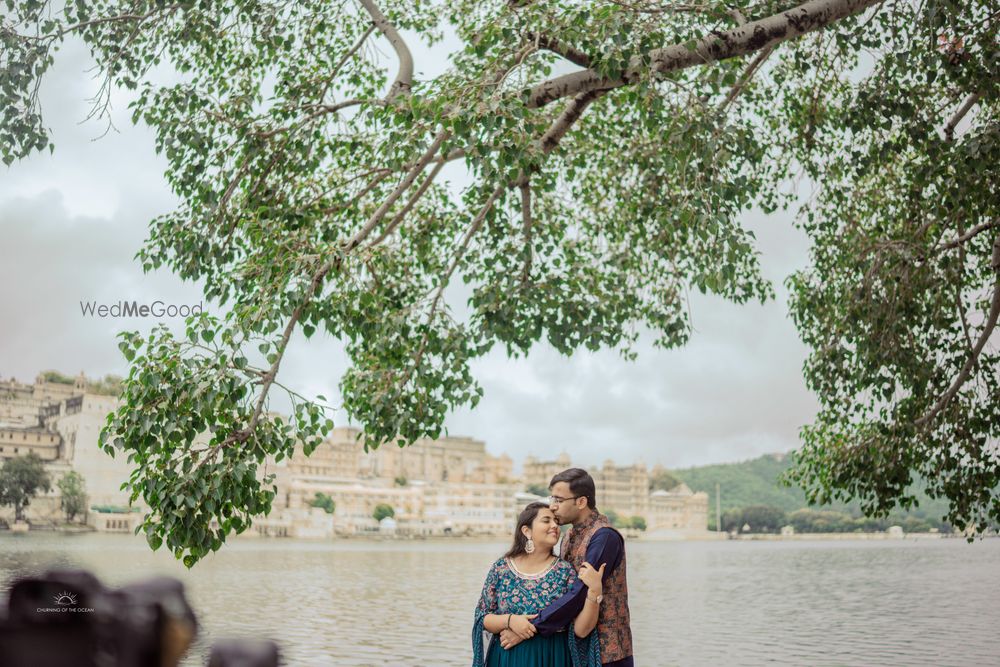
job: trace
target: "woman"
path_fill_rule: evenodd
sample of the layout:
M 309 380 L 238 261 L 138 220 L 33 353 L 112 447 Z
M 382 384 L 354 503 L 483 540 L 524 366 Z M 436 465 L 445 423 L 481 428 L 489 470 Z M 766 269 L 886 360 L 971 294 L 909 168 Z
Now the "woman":
M 511 549 L 491 566 L 476 611 L 473 632 L 473 667 L 601 667 L 597 632 L 592 632 L 597 622 L 599 607 L 595 601 L 602 593 L 603 564 L 599 572 L 585 563 L 579 576 L 588 588 L 588 601 L 568 630 L 545 636 L 538 635 L 530 621 L 551 602 L 559 598 L 573 586 L 578 576 L 571 564 L 553 555 L 553 549 L 559 538 L 560 529 L 549 506 L 538 501 L 528 505 L 519 515 Z M 508 627 L 521 636 L 529 638 L 506 650 L 500 645 L 498 634 Z M 484 633 L 490 633 L 490 643 L 484 659 Z

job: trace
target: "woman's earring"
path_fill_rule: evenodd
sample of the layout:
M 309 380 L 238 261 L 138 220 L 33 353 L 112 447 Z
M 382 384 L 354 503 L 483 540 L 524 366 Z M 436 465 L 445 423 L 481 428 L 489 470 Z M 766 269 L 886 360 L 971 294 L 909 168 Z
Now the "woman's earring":
M 526 542 L 525 549 L 526 553 L 530 554 L 534 552 L 535 546 L 533 540 L 529 537 Z

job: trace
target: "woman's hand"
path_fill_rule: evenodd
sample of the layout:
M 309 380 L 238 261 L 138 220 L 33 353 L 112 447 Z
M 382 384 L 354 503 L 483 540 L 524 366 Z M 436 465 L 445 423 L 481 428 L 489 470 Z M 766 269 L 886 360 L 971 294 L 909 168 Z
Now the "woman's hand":
M 512 615 L 510 621 L 510 628 L 520 637 L 525 640 L 533 637 L 537 633 L 537 628 L 529 621 L 537 616 L 537 614 L 529 615 Z
M 595 570 L 588 562 L 584 562 L 581 566 L 578 575 L 579 579 L 583 582 L 591 592 L 597 595 L 601 595 L 603 590 L 602 583 L 606 563 L 601 565 L 599 570 Z
M 501 645 L 505 650 L 509 650 L 523 641 L 522 638 L 511 630 L 503 629 L 499 636 Z

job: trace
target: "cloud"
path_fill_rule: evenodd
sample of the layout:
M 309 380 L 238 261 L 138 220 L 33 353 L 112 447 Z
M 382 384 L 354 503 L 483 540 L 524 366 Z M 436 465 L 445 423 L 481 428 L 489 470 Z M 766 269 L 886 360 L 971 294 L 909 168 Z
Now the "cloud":
M 16 197 L 33 197 L 49 190 L 58 190 L 62 195 L 65 207 L 71 214 L 110 218 L 121 209 L 135 207 L 137 203 L 149 202 L 153 208 L 171 206 L 174 199 L 163 177 L 167 160 L 155 154 L 155 134 L 149 127 L 131 125 L 128 103 L 138 95 L 132 91 L 113 89 L 108 112 L 115 129 L 109 129 L 107 118 L 87 118 L 94 105 L 87 99 L 96 96 L 102 84 L 88 69 L 92 63 L 87 47 L 78 39 L 68 39 L 57 53 L 52 68 L 43 78 L 39 94 L 44 124 L 55 147 L 52 154 L 47 150 L 30 154 L 27 158 L 10 166 L 0 181 L 0 201 Z
M 4 285 L 0 298 L 0 308 L 5 324 L 0 330 L 0 376 L 31 380 L 39 370 L 53 368 L 74 374 L 82 370 L 93 376 L 127 371 L 114 335 L 125 329 L 147 330 L 156 322 L 151 319 L 84 317 L 80 301 L 110 304 L 123 300 L 150 303 L 158 299 L 168 303 L 196 303 L 202 299 L 200 289 L 165 272 L 143 275 L 141 268 L 132 258 L 145 236 L 145 223 L 149 215 L 145 207 L 126 200 L 112 218 L 73 215 L 68 212 L 61 192 L 49 189 L 31 198 L 11 198 L 0 203 L 0 284 Z

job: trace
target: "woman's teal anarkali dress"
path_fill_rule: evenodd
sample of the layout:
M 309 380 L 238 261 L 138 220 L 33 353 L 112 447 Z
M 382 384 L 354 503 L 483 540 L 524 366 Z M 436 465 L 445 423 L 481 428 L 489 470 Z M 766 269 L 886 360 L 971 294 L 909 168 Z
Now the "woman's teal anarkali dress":
M 536 614 L 569 590 L 576 581 L 577 576 L 572 564 L 557 558 L 547 570 L 531 575 L 521 573 L 509 559 L 501 558 L 493 564 L 487 576 L 476 611 L 472 634 L 473 646 L 473 667 L 588 667 L 601 667 L 597 632 L 593 631 L 585 638 L 576 637 L 571 626 L 565 630 L 548 636 L 537 635 L 507 650 L 500 645 L 499 638 L 484 631 L 484 619 L 487 614 Z M 484 657 L 484 642 L 489 637 L 489 645 Z

